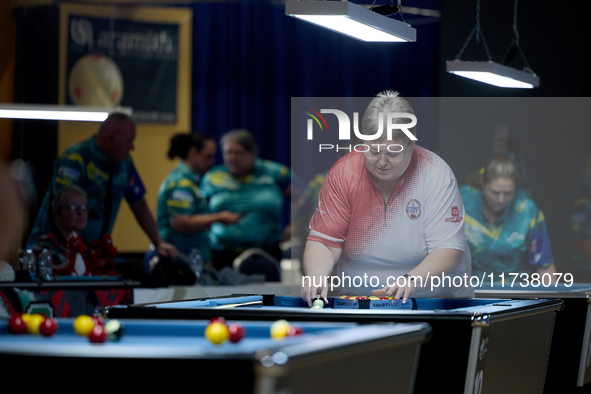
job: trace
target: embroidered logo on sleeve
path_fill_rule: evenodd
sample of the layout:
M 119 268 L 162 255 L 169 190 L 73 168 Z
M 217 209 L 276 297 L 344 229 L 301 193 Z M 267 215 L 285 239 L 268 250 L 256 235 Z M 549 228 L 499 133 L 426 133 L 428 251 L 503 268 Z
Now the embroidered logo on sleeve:
M 321 198 L 319 198 L 318 203 L 316 210 L 317 211 L 321 214 L 325 214 L 327 212 L 323 210 L 322 209 L 323 202 Z
M 68 179 L 70 179 L 74 181 L 78 180 L 81 174 L 79 170 L 66 166 L 62 166 L 58 168 L 58 177 Z
M 185 202 L 192 203 L 194 200 L 193 196 L 188 192 L 180 190 L 177 190 L 172 193 L 172 200 Z
M 407 216 L 412 220 L 415 220 L 419 218 L 421 214 L 421 205 L 419 201 L 415 199 L 411 199 L 407 204 L 406 209 Z
M 456 223 L 460 222 L 464 219 L 463 218 L 462 216 L 459 216 L 459 208 L 456 206 L 452 206 L 451 209 L 451 213 L 452 217 L 450 218 L 445 218 L 445 222 L 449 222 Z

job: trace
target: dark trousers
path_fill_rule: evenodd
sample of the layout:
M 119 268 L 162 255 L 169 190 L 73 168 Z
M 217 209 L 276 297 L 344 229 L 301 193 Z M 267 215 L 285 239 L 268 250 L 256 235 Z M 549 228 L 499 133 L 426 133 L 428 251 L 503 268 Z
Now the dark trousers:
M 212 248 L 211 251 L 211 256 L 213 267 L 218 270 L 219 270 L 227 266 L 232 266 L 233 262 L 242 252 L 228 251 L 219 251 Z M 273 246 L 260 248 L 268 253 L 275 258 L 276 258 L 279 263 L 283 257 L 282 251 L 278 245 Z

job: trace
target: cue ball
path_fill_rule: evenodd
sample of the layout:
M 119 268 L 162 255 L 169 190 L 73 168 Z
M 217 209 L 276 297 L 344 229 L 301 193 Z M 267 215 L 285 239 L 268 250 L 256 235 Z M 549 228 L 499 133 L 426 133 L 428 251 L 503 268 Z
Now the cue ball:
M 224 342 L 229 339 L 230 334 L 227 326 L 223 323 L 218 322 L 214 322 L 209 324 L 205 330 L 205 337 L 212 343 L 218 345 Z
M 108 320 L 104 327 L 109 339 L 112 341 L 119 341 L 123 335 L 124 333 L 124 324 L 119 321 L 120 320 L 113 319 L 112 320 Z
M 312 307 L 317 307 L 315 306 L 322 308 L 324 307 L 324 301 L 319 299 L 318 299 L 313 302 Z
M 286 320 L 283 319 L 275 321 L 271 326 L 270 329 L 270 334 L 273 339 L 283 339 L 287 334 L 291 326 L 290 325 Z
M 88 336 L 91 332 L 95 326 L 94 322 L 90 316 L 84 315 L 79 315 L 74 321 L 73 326 L 74 330 L 78 335 L 83 336 Z

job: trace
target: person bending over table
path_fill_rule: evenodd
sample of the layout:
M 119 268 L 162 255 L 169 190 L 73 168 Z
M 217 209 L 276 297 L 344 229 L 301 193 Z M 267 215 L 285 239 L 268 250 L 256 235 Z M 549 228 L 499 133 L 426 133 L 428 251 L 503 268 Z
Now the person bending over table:
M 213 266 L 217 269 L 232 265 L 235 258 L 248 248 L 261 248 L 277 260 L 281 261 L 282 253 L 279 244 L 282 239 L 289 238 L 290 228 L 289 224 L 281 231 L 281 215 L 285 197 L 290 195 L 291 171 L 288 167 L 276 162 L 259 159 L 258 154 L 258 147 L 254 137 L 249 131 L 240 129 L 227 132 L 221 138 L 224 164 L 212 168 L 204 177 L 202 187 L 204 195 L 209 201 L 210 212 L 232 211 L 240 214 L 241 218 L 237 223 L 230 225 L 219 223 L 212 224 L 209 235 Z
M 189 256 L 193 248 L 198 248 L 205 263 L 210 262 L 211 258 L 208 235 L 208 230 L 213 223 L 228 225 L 236 223 L 240 218 L 238 214 L 227 211 L 210 213 L 207 200 L 203 197 L 199 187 L 202 176 L 214 165 L 216 149 L 216 141 L 205 133 L 183 133 L 175 135 L 171 140 L 167 158 L 173 159 L 177 157 L 181 159 L 177 166 L 172 170 L 163 182 L 159 190 L 157 216 L 159 230 L 162 237 L 165 241 L 175 245 L 180 252 Z
M 82 236 L 91 242 L 101 239 L 105 234 L 110 234 L 122 199 L 126 199 L 137 221 L 161 255 L 169 257 L 176 257 L 178 253 L 174 246 L 163 241 L 159 235 L 157 225 L 144 197 L 145 189 L 129 154 L 134 147 L 136 128 L 132 118 L 123 113 L 112 113 L 101 125 L 97 133 L 87 140 L 74 145 L 61 154 L 55 162 L 53 177 L 27 242 L 27 247 L 31 248 L 39 237 L 55 230 L 52 222 L 50 204 L 54 197 L 64 186 L 76 185 L 84 189 L 87 194 L 88 224 L 81 232 Z
M 518 170 L 512 161 L 507 158 L 501 157 L 493 160 L 477 173 L 471 176 L 467 185 L 462 186 L 460 190 L 465 206 L 465 234 L 472 256 L 472 270 L 474 275 L 479 276 L 493 274 L 495 281 L 501 281 L 499 274 L 505 274 L 505 280 L 513 280 L 512 273 L 518 274 L 549 273 L 554 284 L 557 278 L 553 275 L 556 271 L 544 215 L 526 191 L 517 186 L 519 182 Z
M 320 191 L 317 209 L 312 218 L 304 254 L 304 273 L 312 280 L 303 280 L 301 294 L 309 305 L 319 292 L 326 304 L 330 277 L 326 283 L 322 280 L 330 275 L 336 263 L 338 278 L 351 278 L 351 283 L 341 281 L 341 295 L 392 296 L 405 302 L 410 296 L 423 297 L 473 297 L 474 289 L 464 282 L 454 282 L 459 285 L 434 286 L 432 291 L 429 282 L 434 276 L 456 278 L 470 275 L 470 254 L 464 238 L 463 205 L 454 174 L 446 163 L 435 154 L 419 146 L 398 128 L 392 132 L 392 141 L 385 136 L 369 142 L 371 148 L 365 152 L 352 151 L 336 162 L 328 173 Z M 409 102 L 399 96 L 398 92 L 387 91 L 379 94 L 370 103 L 362 118 L 360 132 L 366 135 L 375 135 L 381 121 L 386 125 L 388 113 L 414 113 Z M 361 287 L 355 284 L 354 278 L 368 278 Z M 394 119 L 394 123 L 406 123 L 409 119 Z M 379 278 L 379 283 L 369 281 L 372 276 Z M 386 145 L 398 144 L 387 151 Z M 409 131 L 416 136 L 416 127 Z

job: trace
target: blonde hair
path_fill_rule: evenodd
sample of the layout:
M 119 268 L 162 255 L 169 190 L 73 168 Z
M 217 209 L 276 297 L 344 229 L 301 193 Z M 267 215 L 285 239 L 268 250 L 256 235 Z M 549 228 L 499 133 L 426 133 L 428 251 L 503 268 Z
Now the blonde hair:
M 371 101 L 362 118 L 360 128 L 361 134 L 374 134 L 377 130 L 381 116 L 385 126 L 387 120 L 386 118 L 388 113 L 392 113 L 401 112 L 414 114 L 411 104 L 405 99 L 400 96 L 399 92 L 391 90 L 387 90 L 377 94 Z M 399 139 L 405 142 L 411 141 L 400 129 L 394 129 L 392 139 Z M 405 118 L 395 119 L 398 123 L 408 123 L 409 120 Z M 416 137 L 416 125 L 408 130 Z
M 514 163 L 509 159 L 505 157 L 500 157 L 492 160 L 484 167 L 483 167 L 477 172 L 470 174 L 467 181 L 468 185 L 479 189 L 483 185 L 485 185 L 491 181 L 496 179 L 503 178 L 513 180 L 516 186 L 519 184 L 520 179 L 520 175 L 518 170 Z
M 74 195 L 78 195 L 83 196 L 86 200 L 87 196 L 87 192 L 78 186 L 74 185 L 70 185 L 61 189 L 55 196 L 51 203 L 52 212 L 56 212 L 60 209 L 65 206 L 66 201 L 68 200 L 70 196 Z

